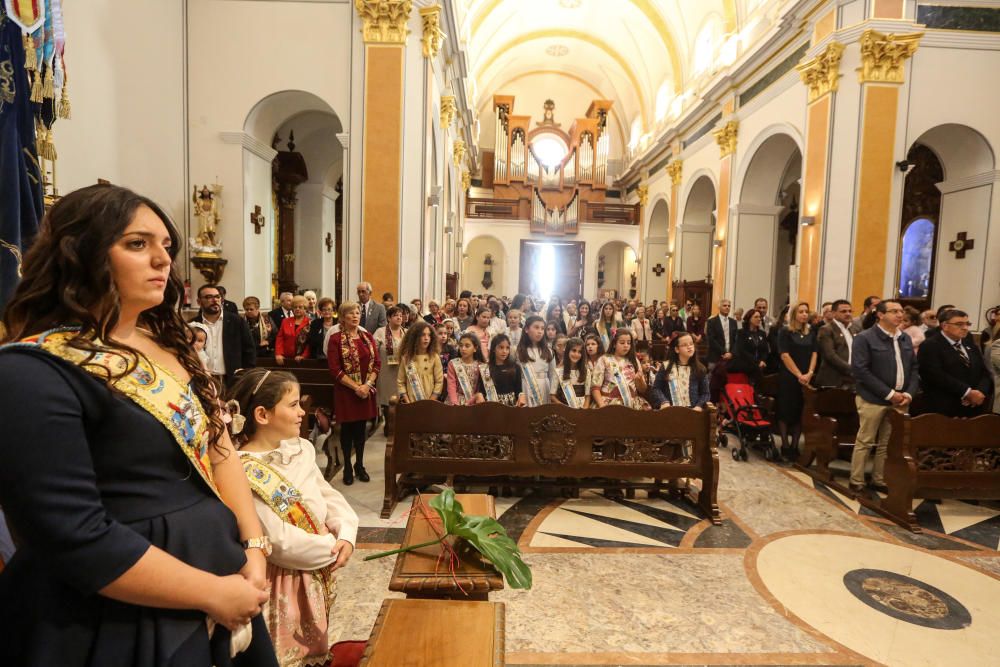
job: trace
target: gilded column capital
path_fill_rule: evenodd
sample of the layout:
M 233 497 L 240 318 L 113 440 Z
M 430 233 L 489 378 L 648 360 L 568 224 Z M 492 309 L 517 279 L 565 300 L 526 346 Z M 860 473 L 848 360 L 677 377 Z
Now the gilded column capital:
M 726 123 L 720 128 L 713 131 L 713 136 L 715 137 L 720 149 L 720 158 L 723 158 L 734 153 L 736 149 L 738 133 L 738 121 L 733 120 Z
M 679 185 L 682 178 L 682 160 L 674 160 L 666 166 L 666 170 L 670 177 L 673 185 Z
M 442 95 L 440 101 L 440 123 L 442 128 L 445 129 L 449 128 L 455 117 L 457 108 L 456 105 L 455 97 L 451 95 Z
M 860 45 L 862 66 L 857 69 L 859 82 L 902 83 L 904 79 L 903 62 L 915 52 L 924 33 L 914 33 L 902 35 L 880 33 L 870 29 L 861 34 Z
M 431 59 L 436 58 L 442 46 L 444 33 L 440 30 L 440 16 L 441 8 L 438 4 L 418 10 L 422 21 L 422 44 L 424 57 Z
M 468 170 L 464 170 L 462 174 L 462 180 L 463 192 L 468 192 L 471 186 L 471 175 Z
M 461 166 L 466 152 L 466 148 L 464 140 L 460 139 L 455 139 L 453 145 L 453 162 L 456 167 Z
M 831 42 L 822 53 L 796 67 L 803 82 L 808 87 L 808 102 L 814 102 L 829 93 L 837 91 L 841 75 L 839 68 L 845 46 L 837 42 Z
M 649 187 L 646 183 L 638 186 L 637 191 L 637 195 L 641 206 L 646 207 L 648 203 L 649 193 Z
M 362 32 L 365 43 L 405 44 L 409 31 L 407 24 L 412 6 L 412 0 L 354 0 L 355 8 L 363 22 Z

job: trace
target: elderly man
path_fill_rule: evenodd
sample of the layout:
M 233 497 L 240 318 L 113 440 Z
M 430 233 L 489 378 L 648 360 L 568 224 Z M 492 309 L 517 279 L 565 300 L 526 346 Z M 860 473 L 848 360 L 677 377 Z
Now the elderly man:
M 952 417 L 973 417 L 989 411 L 990 405 L 987 399 L 993 391 L 993 380 L 979 348 L 973 341 L 970 332 L 971 324 L 967 312 L 953 308 L 943 312 L 940 316 L 940 333 L 925 340 L 919 347 L 920 378 L 923 394 L 922 411 L 943 414 Z
M 290 292 L 282 292 L 279 296 L 279 305 L 267 314 L 271 319 L 274 326 L 274 331 L 278 331 L 284 318 L 292 316 L 292 300 L 294 295 Z
M 369 332 L 373 332 L 382 327 L 387 325 L 386 307 L 379 303 L 375 302 L 371 299 L 372 287 L 369 282 L 362 282 L 357 285 L 356 289 L 361 318 L 360 325 Z

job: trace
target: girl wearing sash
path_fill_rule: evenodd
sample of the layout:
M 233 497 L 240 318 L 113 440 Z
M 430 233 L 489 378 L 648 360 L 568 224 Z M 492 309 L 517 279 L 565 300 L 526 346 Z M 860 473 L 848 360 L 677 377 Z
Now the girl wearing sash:
M 345 565 L 353 553 L 359 522 L 358 517 L 341 493 L 331 487 L 317 467 L 315 450 L 309 441 L 298 436 L 304 412 L 299 404 L 300 388 L 294 376 L 287 372 L 252 369 L 241 374 L 227 396 L 234 415 L 230 427 L 239 448 L 239 456 L 254 496 L 256 512 L 273 549 L 267 563 L 267 579 L 271 593 L 262 611 L 281 667 L 303 667 L 328 663 L 331 638 L 327 620 L 334 600 L 334 572 Z
M 522 314 L 520 310 L 512 308 L 506 313 L 507 331 L 507 335 L 511 346 L 516 348 L 519 342 L 523 332 L 522 323 Z
M 647 389 L 647 385 L 634 352 L 632 331 L 622 326 L 614 335 L 609 353 L 603 356 L 596 364 L 593 372 L 591 393 L 595 407 L 603 407 L 607 405 L 621 405 L 635 409 L 650 409 L 649 403 L 641 396 Z
M 604 348 L 610 352 L 613 348 L 611 342 L 617 330 L 625 325 L 616 317 L 615 305 L 611 300 L 604 303 L 601 308 L 599 318 L 595 324 L 595 328 L 601 339 Z
M 588 370 L 592 377 L 597 362 L 604 354 L 605 350 L 599 335 L 595 333 L 589 333 L 583 337 L 584 343 L 585 357 Z
M 554 321 L 550 320 L 545 323 L 545 336 L 546 342 L 550 348 L 554 348 L 557 339 L 560 334 L 558 323 Z
M 460 336 L 458 348 L 460 356 L 449 363 L 447 373 L 447 385 L 448 405 L 471 405 L 481 403 L 485 401 L 482 391 L 480 377 L 480 365 L 486 362 L 480 350 L 478 335 L 467 331 Z
M 441 360 L 442 374 L 452 359 L 459 358 L 457 341 L 454 335 L 454 325 L 455 320 L 446 320 L 442 325 L 438 325 L 435 329 L 436 336 L 438 341 L 438 355 Z M 446 388 L 442 386 L 442 391 L 437 395 L 436 400 L 445 401 L 447 397 Z
M 402 328 L 403 314 L 402 309 L 398 306 L 391 306 L 386 310 L 387 325 L 376 330 L 373 335 L 379 351 L 381 370 L 377 383 L 377 394 L 384 422 L 388 420 L 389 399 L 397 393 L 397 380 L 400 363 L 400 355 L 403 338 L 406 331 Z
M 545 324 L 543 318 L 533 314 L 526 321 L 523 334 L 517 348 L 517 358 L 522 372 L 522 392 L 527 406 L 532 407 L 549 402 L 552 390 L 558 382 L 554 355 L 544 339 L 545 335 Z
M 557 367 L 563 365 L 564 361 L 564 355 L 568 339 L 566 335 L 560 333 L 557 336 L 552 347 Z
M 554 389 L 553 396 L 554 400 L 574 408 L 589 408 L 591 404 L 590 389 L 590 373 L 588 369 L 584 351 L 584 341 L 578 338 L 567 339 L 563 366 L 556 367 L 559 383 Z
M 443 385 L 442 359 L 439 355 L 438 338 L 430 325 L 422 321 L 418 321 L 407 331 L 400 348 L 400 360 L 396 380 L 396 390 L 401 402 L 414 402 L 424 400 L 436 400 L 442 391 Z M 445 327 L 439 323 L 439 327 L 443 332 Z
M 492 339 L 487 371 L 483 376 L 487 401 L 495 401 L 510 406 L 524 406 L 525 400 L 522 391 L 521 373 L 519 367 L 513 360 L 511 354 L 511 343 L 507 335 L 499 334 Z M 488 386 L 491 382 L 493 386 L 493 390 Z
M 671 345 L 668 362 L 657 373 L 652 387 L 651 398 L 656 408 L 661 409 L 672 406 L 689 407 L 700 411 L 709 401 L 710 396 L 708 371 L 697 358 L 694 338 L 691 333 L 682 333 L 675 338 Z
M 476 313 L 474 324 L 466 328 L 465 332 L 474 334 L 480 346 L 480 356 L 484 362 L 488 354 L 489 346 L 489 342 L 492 335 L 490 327 L 493 315 L 493 311 L 488 308 L 480 308 Z
M 259 607 L 267 599 L 265 574 L 267 545 L 237 453 L 225 431 L 214 383 L 185 339 L 186 326 L 179 313 L 185 286 L 171 263 L 181 251 L 180 237 L 164 212 L 153 202 L 119 186 L 95 185 L 67 194 L 47 212 L 36 240 L 24 258 L 23 277 L 3 316 L 7 334 L 0 349 L 0 422 L 5 430 L 0 455 L 0 502 L 20 547 L 0 574 L 0 663 L 22 667 L 130 665 L 145 666 L 278 665 Z

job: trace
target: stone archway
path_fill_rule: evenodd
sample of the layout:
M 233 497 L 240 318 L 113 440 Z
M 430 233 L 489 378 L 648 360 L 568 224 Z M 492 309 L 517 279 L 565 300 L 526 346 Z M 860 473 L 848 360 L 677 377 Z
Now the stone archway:
M 707 280 L 711 275 L 713 246 L 716 219 L 717 193 L 713 180 L 706 174 L 696 177 L 689 190 L 677 236 L 678 241 L 675 253 L 678 268 L 674 280 L 691 282 Z
M 632 246 L 622 241 L 611 241 L 602 245 L 598 251 L 598 266 L 596 283 L 589 287 L 593 290 L 592 294 L 599 295 L 608 290 L 614 290 L 619 297 L 631 298 L 631 292 L 638 289 L 638 275 L 637 254 Z M 635 275 L 636 283 L 631 282 Z

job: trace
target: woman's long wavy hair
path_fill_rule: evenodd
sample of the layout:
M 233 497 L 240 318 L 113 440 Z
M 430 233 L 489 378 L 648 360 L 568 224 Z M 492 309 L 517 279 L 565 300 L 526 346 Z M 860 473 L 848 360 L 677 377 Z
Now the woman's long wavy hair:
M 80 334 L 69 341 L 68 346 L 90 353 L 83 366 L 99 351 L 120 354 L 129 363 L 120 374 L 105 370 L 105 382 L 112 390 L 116 381 L 133 371 L 143 354 L 131 347 L 112 340 L 111 335 L 121 316 L 120 296 L 111 275 L 109 252 L 131 222 L 139 207 L 146 206 L 162 220 L 171 238 L 169 253 L 172 264 L 162 303 L 140 314 L 137 325 L 150 331 L 159 345 L 173 353 L 191 377 L 192 386 L 208 418 L 211 441 L 216 448 L 225 427 L 219 414 L 217 386 L 205 369 L 187 339 L 188 328 L 180 312 L 184 286 L 174 262 L 181 249 L 181 238 L 166 213 L 154 202 L 123 187 L 104 184 L 85 187 L 66 195 L 46 213 L 35 241 L 23 258 L 24 273 L 12 299 L 7 306 L 2 319 L 7 333 L 1 342 L 16 341 L 60 326 L 79 326 Z

